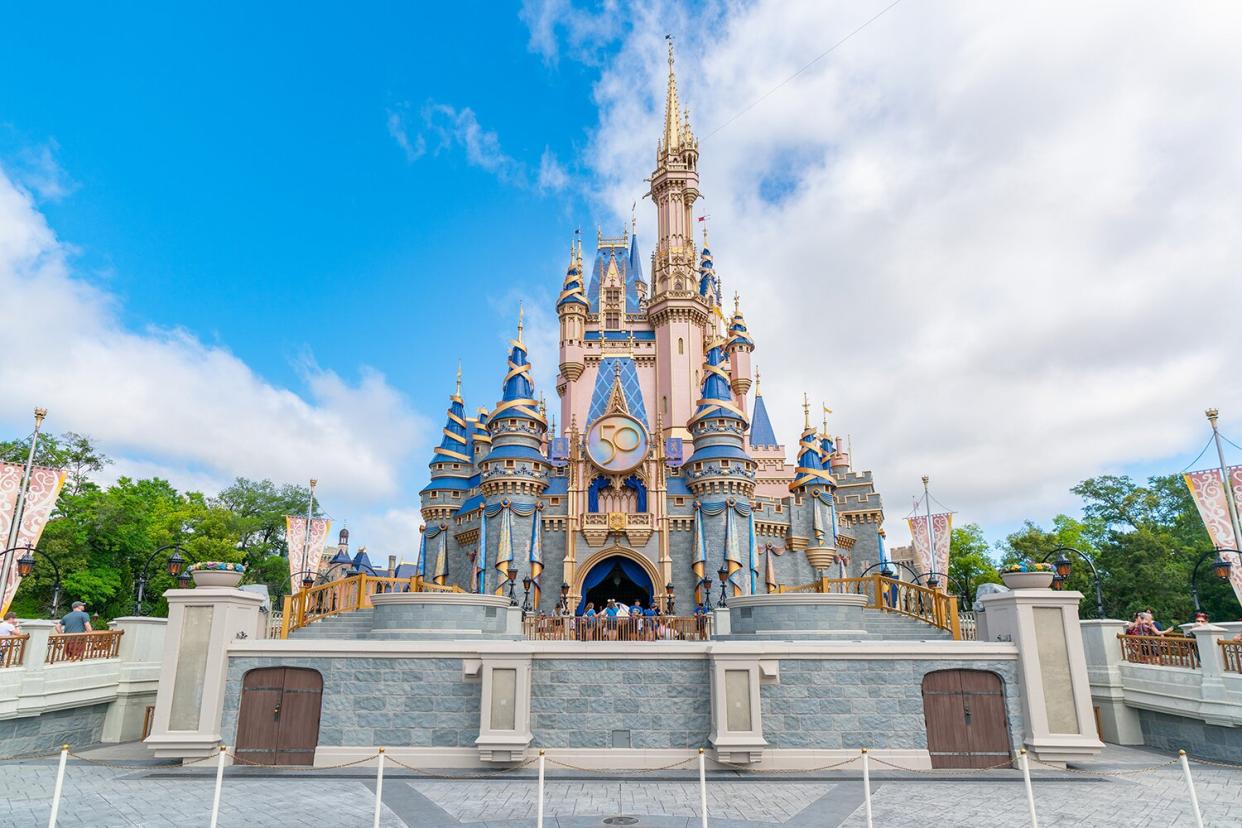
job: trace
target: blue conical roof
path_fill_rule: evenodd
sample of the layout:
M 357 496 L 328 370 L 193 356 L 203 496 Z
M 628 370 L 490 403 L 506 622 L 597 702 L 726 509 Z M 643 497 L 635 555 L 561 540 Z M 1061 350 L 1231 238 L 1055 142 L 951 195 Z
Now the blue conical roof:
M 792 490 L 816 483 L 830 486 L 835 484 L 825 465 L 817 433 L 814 427 L 809 426 L 803 430 L 800 440 L 798 457 L 794 480 L 788 487 Z
M 637 242 L 637 234 L 635 230 L 630 240 L 629 260 L 626 275 L 626 283 L 627 313 L 635 313 L 640 311 L 639 294 L 637 288 L 639 282 L 643 281 L 641 259 Z
M 464 404 L 459 394 L 453 394 L 450 399 L 446 424 L 442 431 L 443 437 L 432 458 L 432 463 L 469 463 L 471 459 L 467 453 L 467 425 L 464 414 Z
M 755 446 L 774 446 L 778 444 L 762 395 L 756 391 L 755 403 L 750 434 L 750 445 Z
M 528 359 L 527 350 L 521 338 L 522 328 L 519 322 L 518 338 L 510 341 L 510 352 L 507 371 L 503 386 L 502 398 L 491 412 L 491 421 L 495 421 L 498 417 L 513 418 L 517 417 L 531 419 L 546 425 L 546 420 L 539 411 L 539 404 L 534 398 L 534 386 L 530 376 L 531 366 Z
M 720 343 L 715 343 L 709 349 L 704 367 L 704 375 L 701 398 L 692 422 L 708 417 L 724 417 L 746 421 L 745 415 L 735 406 L 728 376 L 722 366 L 726 360 Z
M 583 282 L 581 260 L 576 256 L 572 256 L 560 296 L 557 303 L 558 308 L 570 304 L 579 304 L 583 306 L 589 306 L 586 296 Z

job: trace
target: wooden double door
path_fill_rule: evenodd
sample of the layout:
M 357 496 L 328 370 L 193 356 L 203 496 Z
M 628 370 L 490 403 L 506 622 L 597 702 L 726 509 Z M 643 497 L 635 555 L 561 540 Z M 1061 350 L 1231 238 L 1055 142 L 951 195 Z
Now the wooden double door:
M 318 740 L 323 686 L 322 677 L 317 671 L 303 668 L 273 667 L 250 670 L 244 677 L 239 713 L 235 753 L 241 759 L 256 763 L 276 765 L 312 765 Z
M 923 679 L 922 690 L 928 747 L 933 768 L 991 768 L 1012 758 L 1003 683 L 999 676 L 990 672 L 975 670 L 944 670 L 928 673 Z

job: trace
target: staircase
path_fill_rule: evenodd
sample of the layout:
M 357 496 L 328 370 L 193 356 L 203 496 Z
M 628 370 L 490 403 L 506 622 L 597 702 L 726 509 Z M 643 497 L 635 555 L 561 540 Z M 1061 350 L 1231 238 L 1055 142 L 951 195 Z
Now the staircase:
M 366 638 L 372 627 L 373 608 L 368 608 L 343 613 L 318 620 L 289 634 L 289 639 L 308 639 L 321 640 L 325 639 L 344 640 Z
M 863 619 L 864 627 L 872 640 L 951 640 L 952 636 L 950 632 L 911 617 L 892 612 L 868 608 L 863 610 Z

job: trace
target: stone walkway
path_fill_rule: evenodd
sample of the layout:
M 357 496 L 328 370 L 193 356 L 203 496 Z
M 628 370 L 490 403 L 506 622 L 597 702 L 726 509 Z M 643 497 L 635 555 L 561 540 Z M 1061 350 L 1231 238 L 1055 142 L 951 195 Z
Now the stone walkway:
M 141 826 L 206 826 L 215 782 L 212 768 L 186 769 L 150 762 L 128 769 L 70 760 L 59 824 L 103 828 Z M 220 826 L 281 825 L 370 826 L 374 799 L 373 772 L 226 770 Z M 1034 783 L 1040 825 L 1132 828 L 1192 825 L 1180 768 L 1174 765 L 1132 775 L 1090 776 L 1038 769 Z M 974 772 L 955 777 L 877 771 L 872 785 L 875 826 L 1028 826 L 1021 775 L 1013 771 Z M 712 828 L 782 825 L 791 828 L 864 827 L 861 783 L 853 773 L 814 778 L 792 775 L 741 778 L 734 774 L 713 774 L 708 783 L 709 817 Z M 394 770 L 385 778 L 383 826 L 429 828 L 468 825 L 474 828 L 531 828 L 536 813 L 535 780 L 528 776 L 481 780 L 432 780 Z M 692 775 L 668 774 L 658 779 L 628 775 L 624 779 L 548 777 L 544 824 L 550 828 L 603 827 L 605 818 L 623 815 L 637 819 L 632 828 L 698 828 L 698 787 Z M 51 760 L 0 763 L 0 826 L 46 826 L 56 764 Z M 1242 825 L 1242 770 L 1195 765 L 1193 770 L 1206 826 Z M 1159 753 L 1112 746 L 1082 768 L 1109 773 L 1139 770 L 1173 758 Z M 134 749 L 110 748 L 83 754 L 97 760 L 133 763 Z

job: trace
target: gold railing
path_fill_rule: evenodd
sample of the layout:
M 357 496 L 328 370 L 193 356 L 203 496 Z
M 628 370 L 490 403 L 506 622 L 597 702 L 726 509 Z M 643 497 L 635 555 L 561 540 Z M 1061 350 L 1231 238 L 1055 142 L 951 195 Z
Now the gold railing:
M 1123 660 L 1127 662 L 1196 669 L 1200 667 L 1199 653 L 1195 639 L 1182 636 L 1139 636 L 1120 634 L 1117 637 L 1121 644 Z
M 1220 647 L 1221 661 L 1223 669 L 1228 672 L 1242 673 L 1242 641 L 1236 640 L 1220 640 L 1218 643 Z
M 600 615 L 590 618 L 583 616 L 537 616 L 525 618 L 523 624 L 525 637 L 532 640 L 579 641 L 696 641 L 710 639 L 712 617 L 708 614 L 699 616 L 651 616 L 620 618 L 610 618 Z
M 439 585 L 424 581 L 421 577 L 399 578 L 361 574 L 304 589 L 293 595 L 285 597 L 281 617 L 280 639 L 287 638 L 289 633 L 320 619 L 372 606 L 371 599 L 372 595 L 399 592 L 464 592 L 459 587 Z
M 0 668 L 19 666 L 23 664 L 26 646 L 29 636 L 28 634 L 0 637 Z
M 859 578 L 830 579 L 824 578 L 811 583 L 791 586 L 778 586 L 778 593 L 827 593 L 856 594 L 868 597 L 868 607 L 911 617 L 950 632 L 955 641 L 962 638 L 956 597 L 939 590 L 886 577 L 879 573 Z
M 46 663 L 51 664 L 89 660 L 113 658 L 118 656 L 120 640 L 124 630 L 107 630 L 78 633 L 50 634 L 48 639 Z

